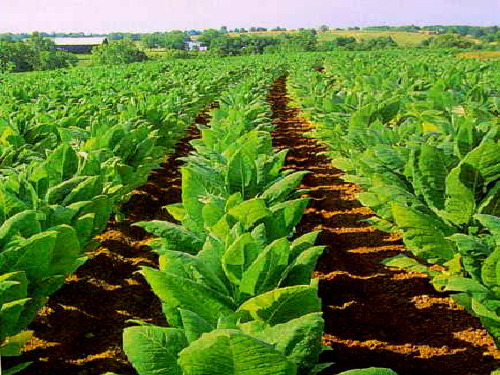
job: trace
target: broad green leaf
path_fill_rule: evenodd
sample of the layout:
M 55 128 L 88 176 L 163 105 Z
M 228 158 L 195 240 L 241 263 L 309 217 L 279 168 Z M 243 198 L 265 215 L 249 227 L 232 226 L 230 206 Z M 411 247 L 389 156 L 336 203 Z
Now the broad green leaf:
M 446 193 L 445 210 L 442 214 L 443 217 L 451 221 L 458 226 L 468 224 L 476 210 L 476 191 L 482 187 L 482 181 L 478 180 L 480 177 L 474 169 L 470 165 L 462 164 L 452 170 L 446 178 Z
M 404 230 L 404 240 L 409 249 L 416 255 L 433 262 L 442 263 L 453 258 L 454 254 L 454 249 L 451 241 L 445 238 L 445 237 L 453 232 L 447 226 L 436 218 L 412 208 L 395 204 L 393 204 L 392 209 L 395 220 L 400 229 Z
M 241 192 L 244 199 L 248 199 L 254 196 L 257 183 L 257 173 L 255 163 L 251 157 L 245 152 L 240 150 L 234 154 L 229 161 L 226 179 L 226 184 L 230 194 Z
M 197 314 L 193 312 L 188 310 L 180 309 L 180 315 L 181 317 L 183 330 L 188 342 L 190 343 L 200 338 L 203 333 L 207 333 L 212 331 L 215 327 L 209 323 L 204 319 Z
M 250 229 L 255 223 L 271 214 L 271 211 L 267 208 L 265 200 L 259 198 L 247 200 L 240 204 L 230 209 L 228 213 L 240 222 L 246 229 Z
M 326 246 L 313 246 L 301 252 L 298 256 L 285 271 L 285 276 L 279 285 L 282 287 L 284 286 L 303 285 L 309 285 L 320 256 L 321 256 Z
M 440 150 L 435 147 L 423 144 L 421 148 L 418 162 L 418 166 L 420 171 L 421 183 L 421 188 L 425 201 L 429 206 L 438 210 L 442 210 L 444 208 L 445 200 L 445 188 L 447 171 Z
M 184 375 L 177 362 L 178 354 L 189 345 L 182 330 L 178 329 L 152 326 L 139 326 L 133 327 L 125 328 L 123 335 L 123 345 L 125 353 L 129 360 L 140 375 L 159 375 L 159 374 Z
M 25 362 L 12 367 L 8 369 L 2 369 L 2 374 L 5 375 L 13 375 L 29 367 L 33 362 Z
M 288 360 L 285 356 L 268 344 L 235 330 L 224 329 L 213 331 L 204 335 L 181 352 L 179 362 L 184 375 L 297 375 L 297 370 L 295 364 Z
M 491 254 L 485 259 L 481 269 L 481 278 L 484 285 L 489 288 L 495 290 L 500 291 L 500 246 L 497 246 Z
M 213 289 L 225 295 L 229 295 L 228 290 L 222 281 L 212 267 L 210 267 L 210 263 L 206 263 L 201 259 L 183 252 L 173 251 L 167 251 L 159 256 L 159 267 L 160 271 L 176 275 L 179 277 L 190 279 L 200 284 Z
M 500 244 L 500 218 L 495 216 L 478 214 L 473 217 L 476 219 L 488 230 L 495 239 L 498 244 Z
M 199 315 L 211 324 L 216 324 L 217 320 L 221 314 L 229 314 L 233 312 L 234 306 L 232 302 L 228 297 L 189 279 L 177 277 L 176 275 L 152 269 L 144 266 L 141 271 L 149 284 L 162 303 L 170 325 L 177 327 L 182 325 L 178 308 L 189 310 Z
M 285 323 L 270 327 L 259 321 L 254 321 L 242 324 L 240 327 L 243 332 L 256 337 L 272 345 L 279 351 L 286 355 L 288 359 L 292 361 L 297 365 L 299 372 L 305 374 L 309 373 L 318 361 L 319 356 L 322 351 L 321 339 L 324 326 L 324 321 L 321 313 L 311 313 Z
M 300 184 L 305 175 L 311 173 L 307 171 L 301 171 L 288 175 L 282 179 L 278 181 L 265 190 L 260 196 L 260 198 L 264 199 L 268 205 L 272 205 L 284 201 Z
M 373 368 L 351 370 L 340 373 L 337 375 L 397 375 L 397 373 L 389 369 L 381 368 L 377 368 L 371 367 Z
M 34 331 L 22 331 L 13 336 L 7 337 L 0 347 L 0 356 L 7 356 L 5 357 L 13 356 L 17 356 L 21 355 L 22 348 L 25 346 L 28 341 L 30 341 L 33 336 Z
M 197 234 L 190 231 L 179 225 L 164 221 L 153 220 L 153 221 L 135 223 L 134 226 L 138 226 L 155 235 L 162 238 L 166 241 L 166 250 L 175 250 L 187 252 L 193 254 L 195 254 L 201 250 L 205 239 L 200 237 Z
M 78 186 L 89 178 L 85 176 L 76 176 L 72 178 L 64 181 L 50 188 L 47 192 L 45 198 L 48 204 L 59 204 L 64 205 L 66 198 L 72 194 L 72 192 L 76 190 Z M 70 201 L 66 203 L 69 204 L 77 202 L 75 201 Z M 84 200 L 89 200 L 87 199 L 81 199 Z
M 235 285 L 239 285 L 245 272 L 259 255 L 262 250 L 259 243 L 252 237 L 250 233 L 245 233 L 238 237 L 227 249 L 222 259 L 222 266 L 229 280 Z
M 309 232 L 297 238 L 292 242 L 291 247 L 291 257 L 294 259 L 300 254 L 307 249 L 311 247 L 315 244 L 320 233 L 318 230 L 314 232 Z
M 284 271 L 289 264 L 290 244 L 286 237 L 273 242 L 260 253 L 255 260 L 243 273 L 240 284 L 240 291 L 251 296 L 277 287 Z
M 38 233 L 41 231 L 41 226 L 39 220 L 39 215 L 34 211 L 25 211 L 17 214 L 13 216 L 4 222 L 0 227 L 0 246 L 4 246 L 10 239 L 13 236 L 18 234 L 24 237 L 29 237 Z
M 279 238 L 288 236 L 293 233 L 294 228 L 300 221 L 309 202 L 309 199 L 297 199 L 278 204 L 272 207 L 271 208 L 272 214 L 264 219 L 269 240 L 274 240 Z
M 178 221 L 182 221 L 186 215 L 186 211 L 183 206 L 182 203 L 176 203 L 164 207 L 173 218 Z
M 321 303 L 317 295 L 317 288 L 309 286 L 293 286 L 290 287 L 275 289 L 252 298 L 241 305 L 238 310 L 242 315 L 242 322 L 246 322 L 252 319 L 261 321 L 272 326 L 276 324 L 285 323 L 290 320 L 295 319 L 307 314 L 320 311 Z

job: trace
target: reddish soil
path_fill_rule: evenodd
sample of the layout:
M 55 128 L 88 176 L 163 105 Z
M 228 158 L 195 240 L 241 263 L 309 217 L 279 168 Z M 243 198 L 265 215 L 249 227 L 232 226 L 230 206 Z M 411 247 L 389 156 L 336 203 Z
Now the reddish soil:
M 384 267 L 379 261 L 405 251 L 405 247 L 397 237 L 379 231 L 360 220 L 370 217 L 372 213 L 354 198 L 360 188 L 353 184 L 341 181 L 342 172 L 334 168 L 327 158 L 317 154 L 325 150 L 317 140 L 305 135 L 313 129 L 300 115 L 299 110 L 288 107 L 289 100 L 286 90 L 286 76 L 275 82 L 270 98 L 277 127 L 274 136 L 275 148 L 290 148 L 286 167 L 298 170 L 307 170 L 314 172 L 306 177 L 302 187 L 310 189 L 311 203 L 298 229 L 298 234 L 316 230 L 323 230 L 318 243 L 327 247 L 317 267 L 316 275 L 320 280 L 320 295 L 322 299 L 324 316 L 326 322 L 324 340 L 333 350 L 324 353 L 323 361 L 336 363 L 322 374 L 334 374 L 349 369 L 375 366 L 392 368 L 400 375 L 488 375 L 492 369 L 500 368 L 500 355 L 492 339 L 480 325 L 479 320 L 469 315 L 446 295 L 435 291 L 424 274 Z
M 129 319 L 138 319 L 158 325 L 166 325 L 159 302 L 138 271 L 140 266 L 157 266 L 156 256 L 146 245 L 149 236 L 140 228 L 130 226 L 137 221 L 171 219 L 163 206 L 181 201 L 180 157 L 187 155 L 191 149 L 188 141 L 200 135 L 195 125 L 189 128 L 188 136 L 179 142 L 174 152 L 161 167 L 153 172 L 145 185 L 133 191 L 129 200 L 121 208 L 126 217 L 121 223 L 111 220 L 105 232 L 96 239 L 101 243 L 96 251 L 88 254 L 90 259 L 72 276 L 67 279 L 65 285 L 51 297 L 48 303 L 40 312 L 29 328 L 35 331 L 35 336 L 24 349 L 23 361 L 35 361 L 22 375 L 96 375 L 111 371 L 124 375 L 136 374 L 122 351 L 122 333 Z M 197 117 L 196 122 L 206 124 L 208 120 L 207 110 Z

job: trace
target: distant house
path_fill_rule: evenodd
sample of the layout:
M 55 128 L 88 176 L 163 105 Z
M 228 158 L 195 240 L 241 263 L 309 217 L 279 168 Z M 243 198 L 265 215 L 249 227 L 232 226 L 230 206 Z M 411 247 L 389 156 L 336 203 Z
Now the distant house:
M 202 42 L 196 41 L 187 41 L 186 44 L 186 50 L 193 51 L 205 51 L 207 50 L 207 46 L 205 46 Z
M 77 54 L 90 54 L 93 48 L 104 44 L 108 44 L 108 39 L 105 37 L 61 37 L 53 39 L 57 49 Z

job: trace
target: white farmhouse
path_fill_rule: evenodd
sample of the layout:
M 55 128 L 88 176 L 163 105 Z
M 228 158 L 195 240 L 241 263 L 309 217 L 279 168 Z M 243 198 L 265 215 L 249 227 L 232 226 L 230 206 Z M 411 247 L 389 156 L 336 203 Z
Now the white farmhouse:
M 187 41 L 186 44 L 186 50 L 193 51 L 205 51 L 207 50 L 207 46 L 205 46 L 202 42 L 196 41 Z

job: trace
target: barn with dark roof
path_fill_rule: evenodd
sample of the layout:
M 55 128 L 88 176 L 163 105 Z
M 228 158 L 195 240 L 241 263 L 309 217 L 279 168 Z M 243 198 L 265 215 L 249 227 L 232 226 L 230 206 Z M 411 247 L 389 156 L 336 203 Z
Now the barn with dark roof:
M 104 37 L 62 37 L 53 39 L 57 49 L 77 54 L 90 54 L 93 48 L 108 43 L 108 39 Z

